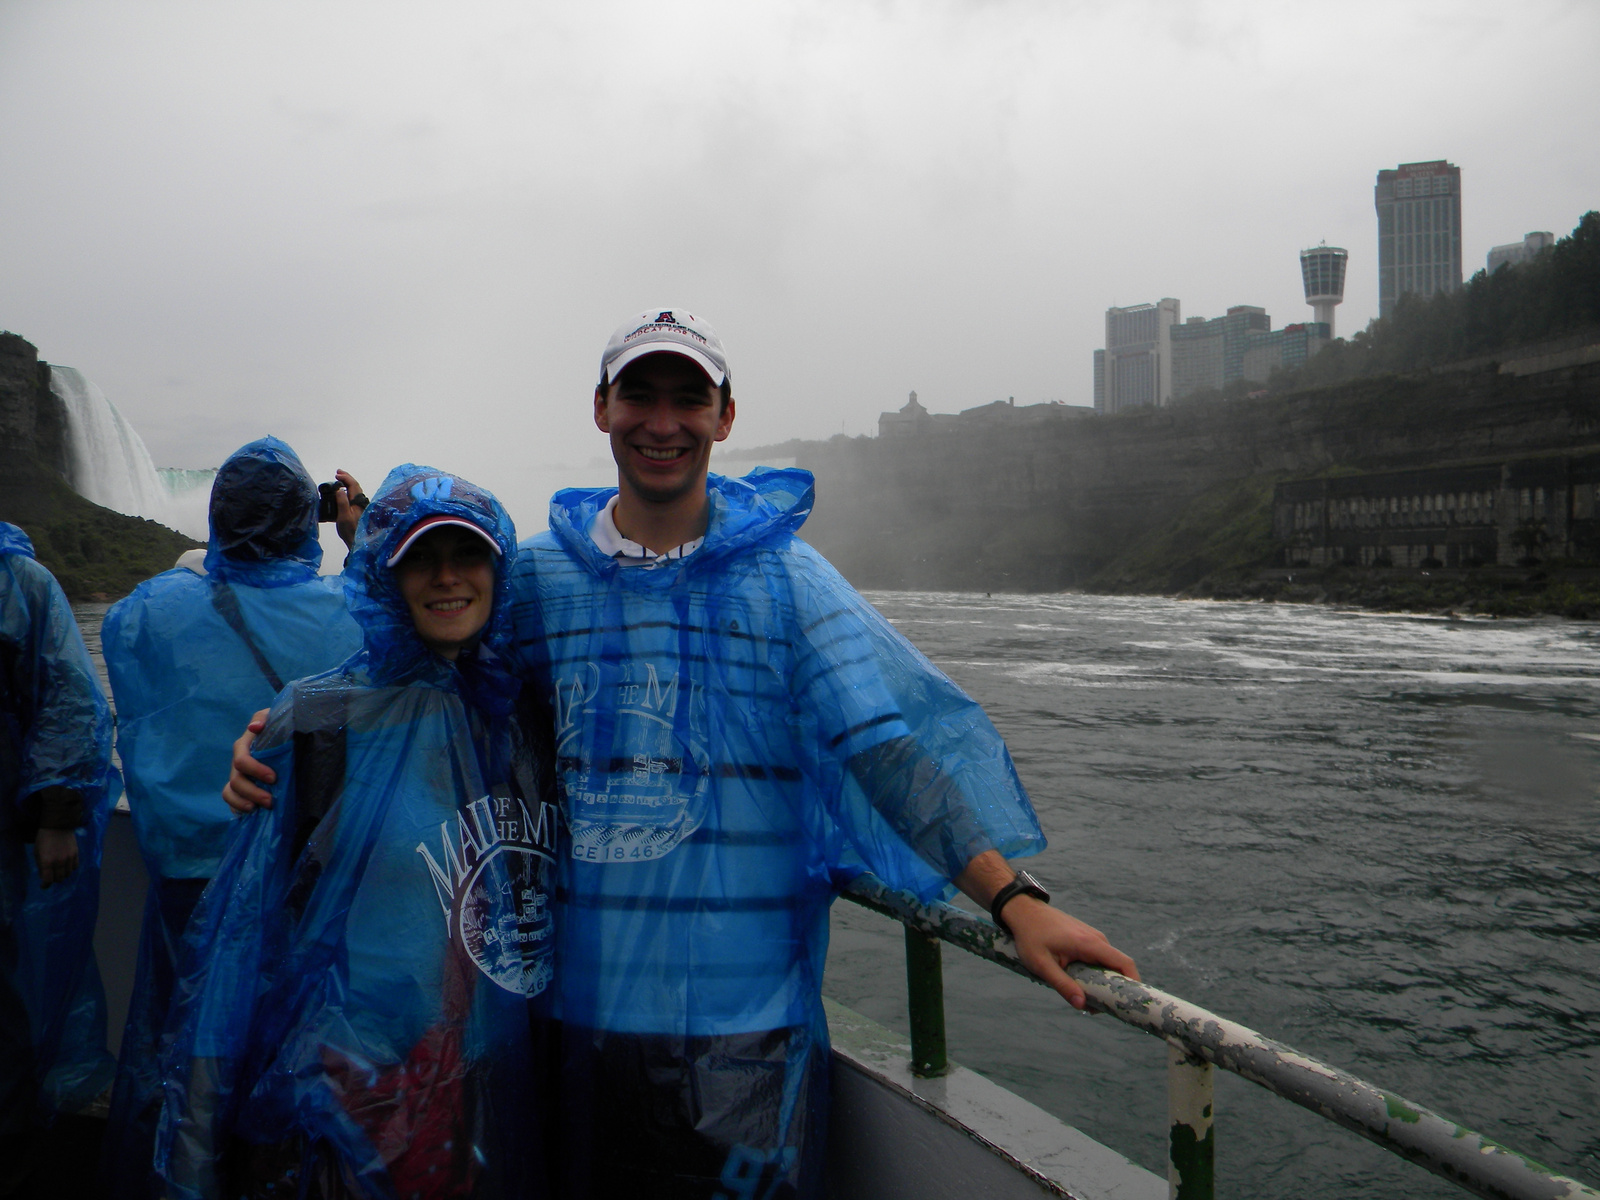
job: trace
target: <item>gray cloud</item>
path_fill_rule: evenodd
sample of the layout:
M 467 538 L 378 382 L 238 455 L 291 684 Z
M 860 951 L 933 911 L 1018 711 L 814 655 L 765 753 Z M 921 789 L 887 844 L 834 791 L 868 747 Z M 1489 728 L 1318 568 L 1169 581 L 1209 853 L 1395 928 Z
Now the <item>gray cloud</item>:
M 137 426 L 162 464 L 212 465 L 243 440 L 270 429 L 296 443 L 320 475 L 341 464 L 373 479 L 397 460 L 439 461 L 501 490 L 525 530 L 538 527 L 551 485 L 606 478 L 587 406 L 600 344 L 617 320 L 644 304 L 685 304 L 709 316 L 729 343 L 741 408 L 733 445 L 866 431 L 913 386 L 934 409 L 954 410 L 1005 396 L 1086 403 L 1104 307 L 1177 295 L 1187 316 L 1262 303 L 1280 324 L 1305 318 L 1295 253 L 1323 238 L 1353 253 L 1341 330 L 1357 330 L 1377 308 L 1372 178 L 1379 167 L 1444 155 L 1464 168 L 1466 263 L 1533 228 L 1563 232 L 1600 199 L 1600 162 L 1593 153 L 1600 10 L 1581 4 L 1342 4 L 1336 9 L 1245 4 L 694 4 L 70 4 L 13 0 L 0 8 L 0 324 L 32 338 L 47 358 L 84 369 Z

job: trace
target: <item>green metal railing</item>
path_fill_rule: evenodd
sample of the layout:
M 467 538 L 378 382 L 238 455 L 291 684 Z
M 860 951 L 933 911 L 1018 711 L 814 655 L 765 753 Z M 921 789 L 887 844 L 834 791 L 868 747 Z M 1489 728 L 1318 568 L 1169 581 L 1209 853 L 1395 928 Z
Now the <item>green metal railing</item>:
M 1214 1192 L 1213 1068 L 1229 1070 L 1352 1131 L 1478 1195 L 1499 1200 L 1600 1200 L 1599 1192 L 1426 1109 L 1186 1001 L 1116 974 L 1076 963 L 1067 968 L 1089 995 L 1089 1007 L 1162 1038 L 1168 1044 L 1169 1196 L 1172 1200 L 1211 1200 Z M 864 874 L 843 892 L 847 899 L 905 924 L 913 1073 L 926 1077 L 947 1072 L 940 941 L 947 942 L 1034 980 L 1005 935 L 990 921 L 948 904 L 923 905 L 908 895 L 892 891 L 874 877 Z

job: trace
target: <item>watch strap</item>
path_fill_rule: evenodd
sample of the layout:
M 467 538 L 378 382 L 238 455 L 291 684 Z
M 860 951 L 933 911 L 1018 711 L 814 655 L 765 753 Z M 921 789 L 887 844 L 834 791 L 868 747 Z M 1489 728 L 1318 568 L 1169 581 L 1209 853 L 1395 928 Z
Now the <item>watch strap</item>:
M 991 919 L 1009 936 L 1013 936 L 1012 931 L 1001 915 L 1006 904 L 1018 895 L 1023 894 L 1030 895 L 1045 903 L 1049 903 L 1050 895 L 1031 875 L 1024 871 L 1018 871 L 1015 877 L 996 894 L 991 902 L 990 909 Z

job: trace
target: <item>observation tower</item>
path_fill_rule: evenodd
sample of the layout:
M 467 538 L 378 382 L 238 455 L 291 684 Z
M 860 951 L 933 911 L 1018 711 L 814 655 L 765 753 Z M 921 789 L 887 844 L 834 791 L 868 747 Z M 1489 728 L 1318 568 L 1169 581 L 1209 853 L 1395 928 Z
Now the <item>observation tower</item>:
M 1344 248 L 1328 247 L 1324 241 L 1317 247 L 1300 251 L 1300 259 L 1306 303 L 1313 307 L 1315 321 L 1326 324 L 1328 339 L 1334 337 L 1334 307 L 1342 303 L 1348 254 Z

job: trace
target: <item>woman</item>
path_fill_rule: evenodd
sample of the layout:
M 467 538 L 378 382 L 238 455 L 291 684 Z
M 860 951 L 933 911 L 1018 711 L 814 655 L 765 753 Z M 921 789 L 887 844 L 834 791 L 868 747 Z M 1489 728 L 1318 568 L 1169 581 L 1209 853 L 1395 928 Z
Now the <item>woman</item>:
M 155 1162 L 171 1196 L 538 1196 L 544 1185 L 542 1062 L 530 1040 L 530 1009 L 551 977 L 549 890 L 556 838 L 542 713 L 517 720 L 517 686 L 505 666 L 513 524 L 493 496 L 456 476 L 407 464 L 391 473 L 362 516 L 345 576 L 350 612 L 362 629 L 364 649 L 335 671 L 290 684 L 278 697 L 256 749 L 280 778 L 275 806 L 244 821 L 190 925 L 163 1064 L 165 1098 Z

